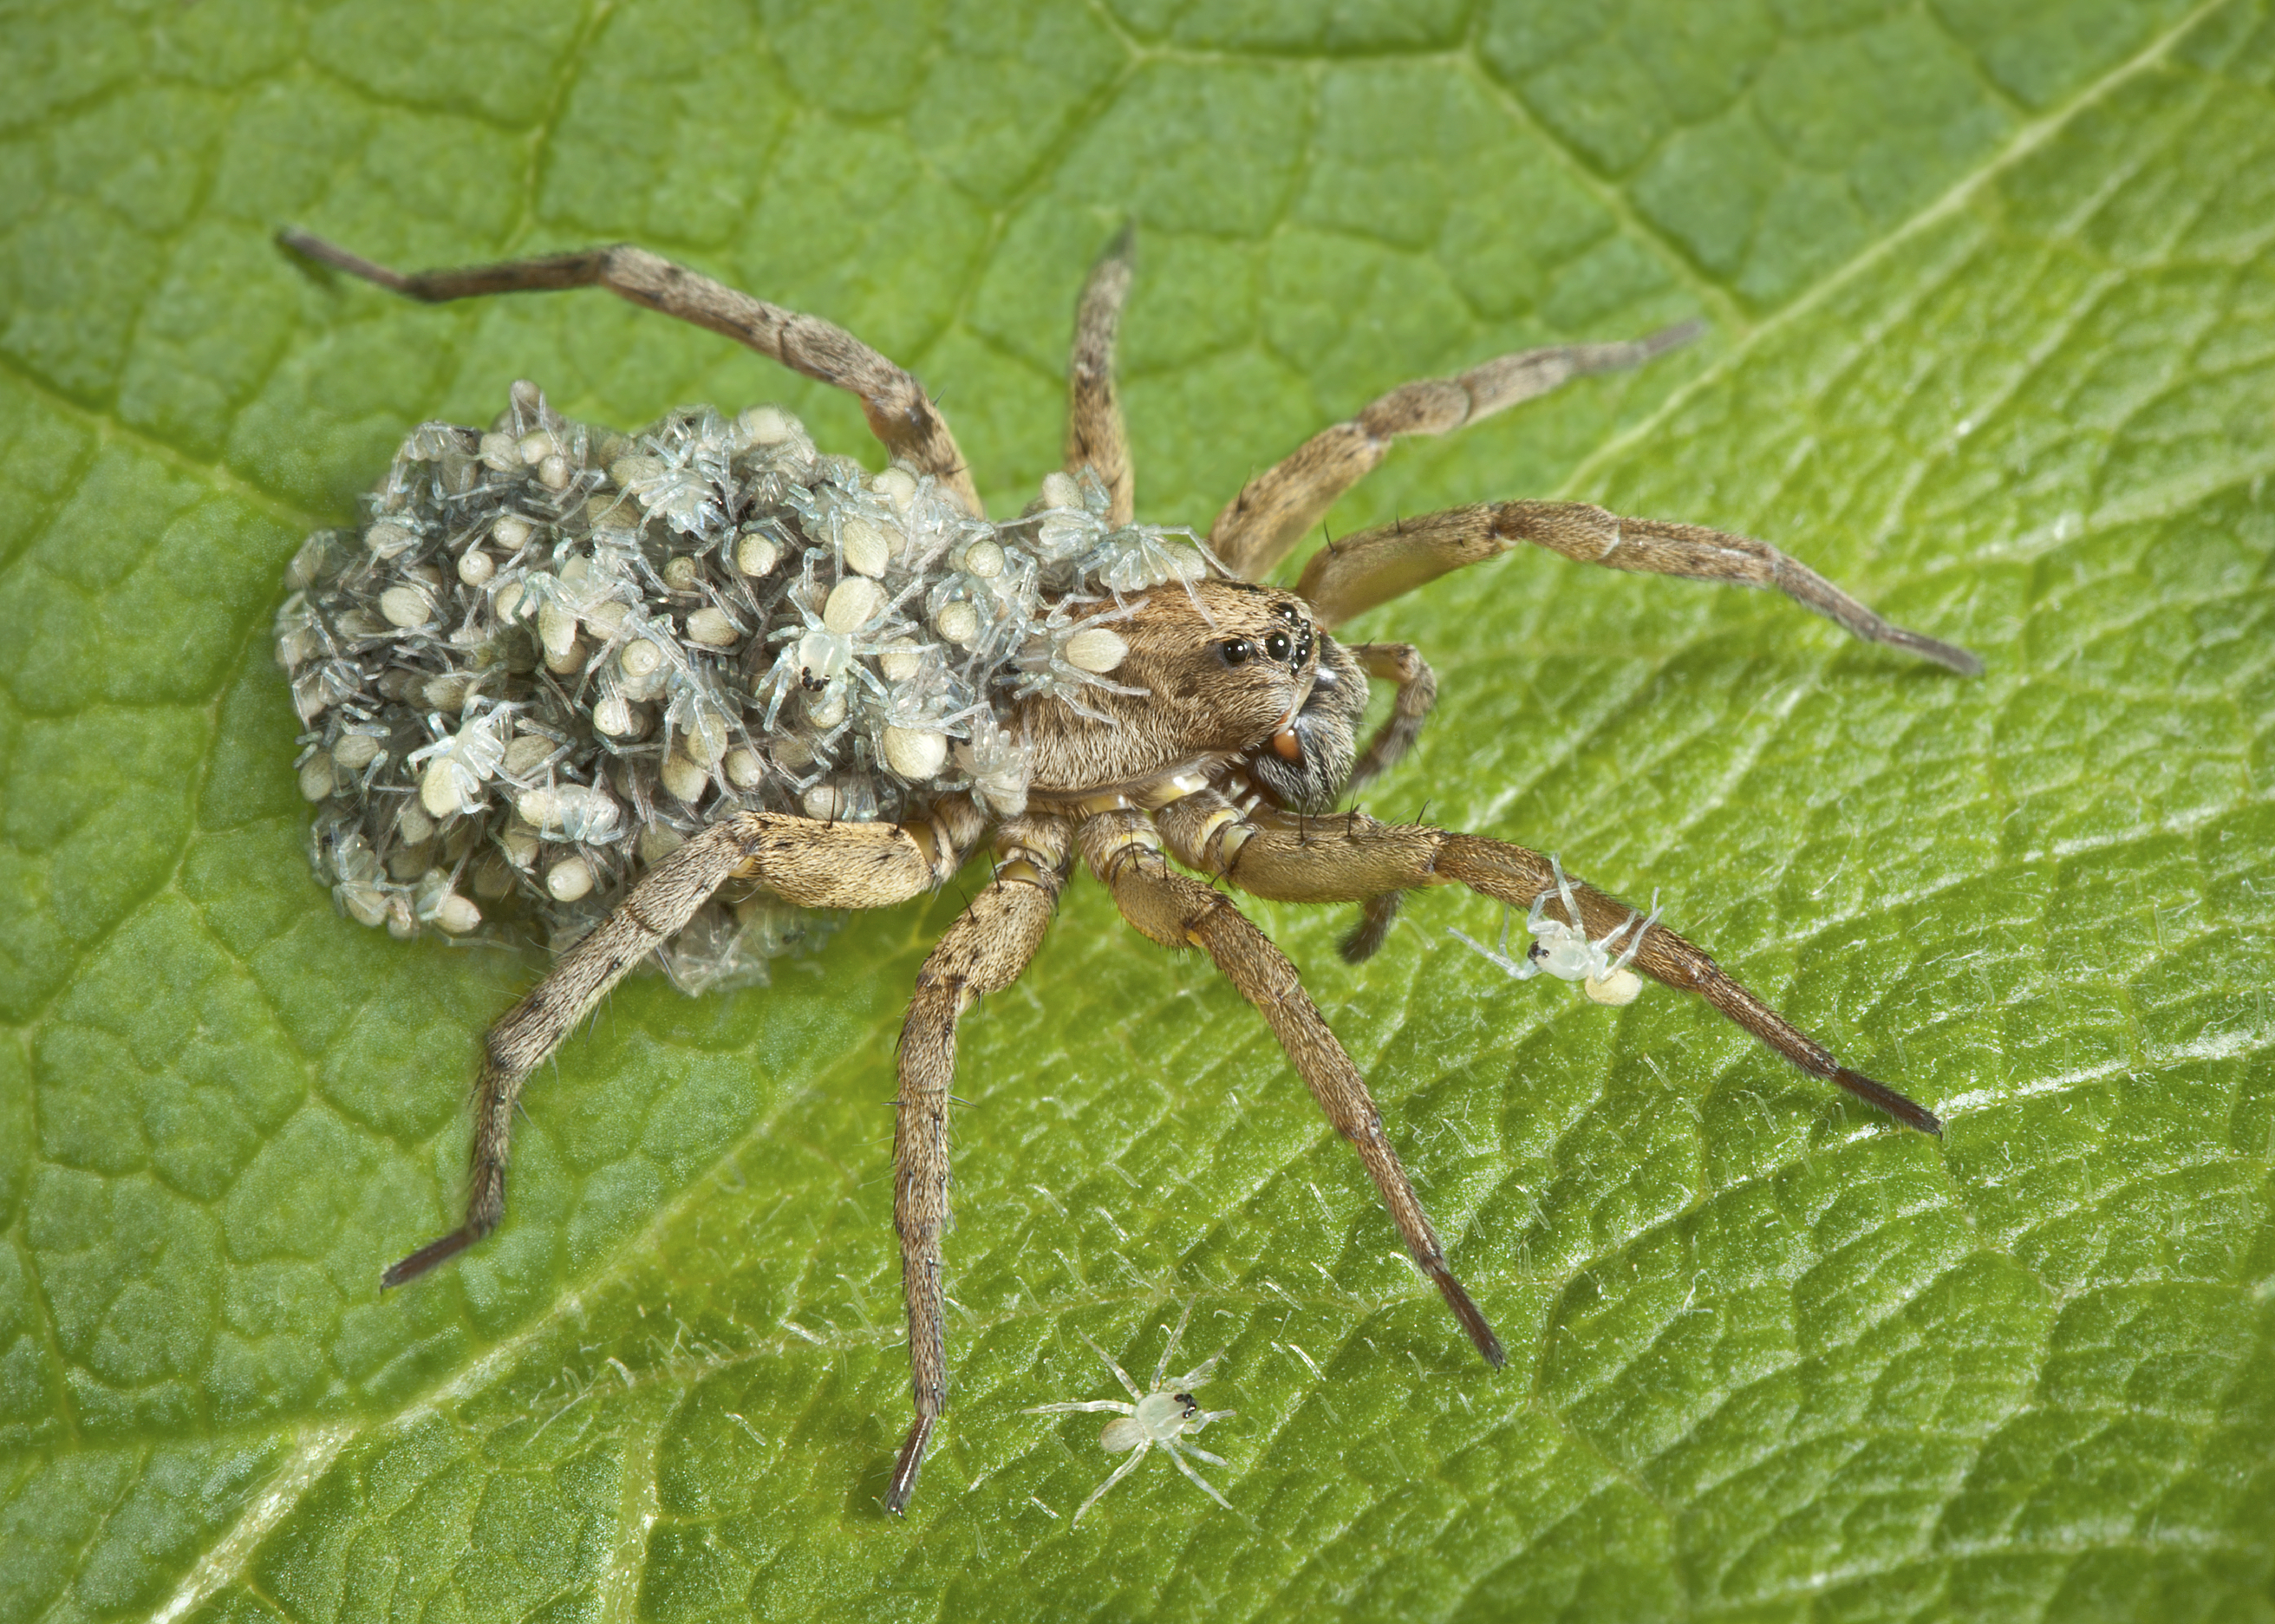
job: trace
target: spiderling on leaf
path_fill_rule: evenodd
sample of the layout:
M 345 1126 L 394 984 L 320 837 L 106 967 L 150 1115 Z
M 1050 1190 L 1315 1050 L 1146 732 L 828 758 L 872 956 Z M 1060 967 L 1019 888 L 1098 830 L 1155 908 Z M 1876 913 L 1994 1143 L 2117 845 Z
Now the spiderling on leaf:
M 1168 1377 L 1168 1366 L 1190 1318 L 1192 1305 L 1188 1303 L 1168 1338 L 1148 1388 L 1141 1391 L 1121 1366 L 1085 1333 L 1082 1338 L 1130 1395 L 1131 1403 L 1111 1400 L 1060 1402 L 1032 1407 L 1024 1412 L 1036 1415 L 1079 1412 L 1111 1413 L 1118 1416 L 1101 1429 L 1100 1446 L 1109 1453 L 1129 1452 L 1130 1458 L 1115 1468 L 1078 1507 L 1070 1522 L 1075 1524 L 1108 1490 L 1136 1469 L 1150 1448 L 1160 1446 L 1180 1471 L 1228 1511 L 1232 1506 L 1184 1458 L 1187 1453 L 1211 1464 L 1228 1469 L 1229 1463 L 1187 1440 L 1214 1422 L 1233 1417 L 1236 1410 L 1204 1411 L 1191 1392 L 1205 1384 L 1222 1356 L 1222 1349 L 1183 1376 Z

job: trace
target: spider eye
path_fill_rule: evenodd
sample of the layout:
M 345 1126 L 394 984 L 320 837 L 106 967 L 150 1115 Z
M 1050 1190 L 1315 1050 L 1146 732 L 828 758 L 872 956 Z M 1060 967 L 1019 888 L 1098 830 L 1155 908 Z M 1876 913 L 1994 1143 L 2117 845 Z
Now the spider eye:
M 1266 653 L 1274 661 L 1287 661 L 1293 645 L 1287 633 L 1275 631 L 1266 638 L 1264 646 Z
M 1253 657 L 1257 651 L 1254 644 L 1245 638 L 1235 638 L 1220 644 L 1220 653 L 1228 666 L 1237 666 L 1244 663 Z

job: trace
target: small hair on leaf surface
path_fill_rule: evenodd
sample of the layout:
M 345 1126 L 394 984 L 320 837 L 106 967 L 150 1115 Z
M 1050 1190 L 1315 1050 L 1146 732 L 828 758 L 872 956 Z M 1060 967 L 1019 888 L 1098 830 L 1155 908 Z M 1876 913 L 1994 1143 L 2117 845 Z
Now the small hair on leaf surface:
M 1228 1470 L 1230 1463 L 1187 1440 L 1214 1422 L 1233 1417 L 1236 1410 L 1204 1411 L 1191 1391 L 1204 1385 L 1226 1350 L 1221 1349 L 1183 1375 L 1169 1377 L 1167 1371 L 1195 1307 L 1189 1302 L 1168 1336 L 1149 1386 L 1142 1391 L 1115 1360 L 1085 1333 L 1077 1333 L 1130 1394 L 1132 1403 L 1112 1400 L 1059 1402 L 1031 1407 L 1023 1413 L 1032 1415 L 1086 1412 L 1115 1414 L 1100 1431 L 1100 1446 L 1109 1453 L 1130 1452 L 1130 1458 L 1115 1468 L 1078 1507 L 1070 1522 L 1075 1523 L 1117 1483 L 1134 1470 L 1151 1447 L 1160 1446 L 1180 1471 L 1227 1510 L 1234 1509 L 1222 1494 L 1198 1474 L 1185 1459 L 1186 1454 Z
M 1113 357 L 1134 261 L 1126 229 L 1095 265 L 1077 302 L 1062 462 L 1017 517 L 989 517 L 946 418 L 911 374 L 835 325 L 752 297 L 630 244 L 404 276 L 299 230 L 279 239 L 305 260 L 424 302 L 592 287 L 702 328 L 858 398 L 888 467 L 823 452 L 785 409 L 680 407 L 633 434 L 570 420 L 524 381 L 488 427 L 415 426 L 355 526 L 317 533 L 290 563 L 274 640 L 301 728 L 292 769 L 314 812 L 313 866 L 347 918 L 403 937 L 539 936 L 558 956 L 482 1040 L 464 1221 L 381 1275 L 399 1287 L 480 1242 L 502 1222 L 513 1118 L 526 1079 L 625 974 L 654 961 L 688 992 L 763 982 L 769 958 L 820 938 L 831 910 L 891 907 L 941 889 L 985 846 L 995 867 L 924 961 L 898 1045 L 894 1189 L 915 1409 L 884 1501 L 905 1512 L 946 1404 L 949 1123 L 960 1016 L 1028 967 L 1079 862 L 1140 935 L 1171 951 L 1198 948 L 1257 1013 L 1371 1178 L 1407 1251 L 1489 1368 L 1508 1354 L 1451 1265 L 1361 1075 L 1282 955 L 1233 898 L 1359 905 L 1342 953 L 1355 963 L 1379 949 L 1406 893 L 1451 885 L 1527 910 L 1540 968 L 1621 1002 L 1647 978 L 1694 994 L 1795 1065 L 1930 1135 L 1935 1114 L 1841 1062 L 1682 937 L 1515 842 L 1337 809 L 1416 746 L 1438 694 L 1435 676 L 1412 645 L 1338 641 L 1347 621 L 1448 573 L 1531 545 L 1584 564 L 1776 590 L 1865 639 L 1974 676 L 1976 655 L 1890 623 L 1776 547 L 1742 535 L 1568 501 L 1508 500 L 1455 508 L 1350 535 L 1311 555 L 1292 591 L 1263 581 L 1401 437 L 1446 434 L 1587 374 L 1641 366 L 1701 330 L 1689 321 L 1629 342 L 1555 344 L 1394 387 L 1247 481 L 1203 536 L 1139 523 Z M 1213 1416 L 1133 1390 L 1130 1446 L 1170 1447 Z M 1392 687 L 1390 714 L 1361 745 L 1371 680 Z

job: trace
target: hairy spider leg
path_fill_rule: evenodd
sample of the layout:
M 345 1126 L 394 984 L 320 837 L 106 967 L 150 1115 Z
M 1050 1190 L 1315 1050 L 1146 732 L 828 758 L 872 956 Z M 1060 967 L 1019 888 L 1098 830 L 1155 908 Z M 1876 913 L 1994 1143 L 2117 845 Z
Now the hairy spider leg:
M 1349 646 L 1369 676 L 1394 684 L 1391 712 L 1358 759 L 1344 788 L 1347 793 L 1362 786 L 1403 758 L 1417 739 L 1437 699 L 1436 678 L 1417 648 L 1407 644 L 1362 644 Z
M 1180 863 L 1269 900 L 1304 903 L 1361 900 L 1387 890 L 1455 883 L 1514 906 L 1555 888 L 1558 868 L 1542 855 L 1515 844 L 1423 825 L 1386 825 L 1357 812 L 1278 823 L 1243 815 L 1218 793 L 1204 789 L 1169 804 L 1152 814 L 1159 836 Z M 1666 986 L 1697 994 L 1788 1061 L 1924 1133 L 1939 1135 L 1943 1125 L 1933 1113 L 1886 1085 L 1853 1070 L 1727 974 L 1704 951 L 1661 925 L 1639 944 L 1634 965 Z M 1619 900 L 1583 884 L 1575 886 L 1569 925 L 1579 931 L 1609 930 L 1628 907 Z
M 1531 543 L 1573 560 L 1614 569 L 1776 589 L 1864 639 L 1906 650 L 1966 676 L 1980 675 L 1983 662 L 1969 651 L 1893 624 L 1802 563 L 1763 541 L 1695 525 L 1620 516 L 1586 503 L 1519 500 L 1454 509 L 1382 526 L 1341 540 L 1312 555 L 1296 589 L 1328 628 L 1447 573 Z
M 1134 262 L 1134 228 L 1126 223 L 1092 268 L 1079 298 L 1069 372 L 1069 405 L 1062 465 L 1071 474 L 1088 467 L 1097 474 L 1109 496 L 1108 519 L 1115 525 L 1129 525 L 1134 517 L 1134 471 L 1115 376 L 1115 350 L 1120 315 L 1131 284 Z
M 1335 1129 L 1353 1144 L 1417 1265 L 1439 1292 L 1483 1357 L 1497 1369 L 1507 1362 L 1502 1343 L 1448 1266 L 1435 1230 L 1387 1138 L 1364 1081 L 1304 989 L 1295 968 L 1281 952 L 1218 890 L 1171 871 L 1161 855 L 1160 838 L 1145 812 L 1110 810 L 1085 818 L 1076 833 L 1085 862 L 1107 888 L 1122 914 L 1142 933 L 1172 950 L 1200 946 L 1234 987 L 1263 1015 L 1295 1069 Z M 1206 791 L 1218 807 L 1228 804 Z
M 435 303 L 495 294 L 601 287 L 631 302 L 718 333 L 809 378 L 858 396 L 871 432 L 897 457 L 934 478 L 976 517 L 983 511 L 967 465 L 944 418 L 912 375 L 835 324 L 751 297 L 635 245 L 618 244 L 539 258 L 405 274 L 395 272 L 307 232 L 288 230 L 278 234 L 280 244 L 306 257 L 422 302 Z
M 1348 963 L 1356 964 L 1366 961 L 1381 948 L 1402 907 L 1404 893 L 1393 891 L 1363 901 L 1357 920 L 1338 944 L 1338 954 Z
M 1282 560 L 1342 494 L 1380 463 L 1397 437 L 1446 434 L 1556 388 L 1576 375 L 1636 366 L 1699 335 L 1704 323 L 1692 320 L 1634 341 L 1552 346 L 1507 354 L 1447 378 L 1415 380 L 1374 399 L 1350 419 L 1321 431 L 1274 466 L 1253 477 L 1218 515 L 1209 537 L 1212 550 L 1236 576 L 1258 580 Z
M 895 1221 L 900 1244 L 909 1336 L 914 1417 L 893 1469 L 884 1502 L 888 1512 L 905 1512 L 948 1394 L 941 1238 L 949 1220 L 950 1158 L 948 1127 L 959 1018 L 979 998 L 1009 986 L 1026 967 L 1043 939 L 1067 873 L 1069 843 L 1066 822 L 1043 814 L 1008 820 L 997 832 L 997 875 L 945 932 L 925 961 L 902 1030 L 898 1059 L 899 1089 L 896 1132 Z
M 1435 675 L 1414 646 L 1387 643 L 1349 646 L 1368 676 L 1394 684 L 1391 711 L 1357 759 L 1343 787 L 1346 795 L 1358 789 L 1401 759 L 1410 750 L 1435 702 L 1437 691 Z M 1363 963 L 1380 949 L 1402 906 L 1403 892 L 1393 891 L 1364 901 L 1358 922 L 1339 944 L 1339 955 L 1350 963 Z
M 705 902 L 729 878 L 755 878 L 794 905 L 818 908 L 877 908 L 909 900 L 951 878 L 982 824 L 968 801 L 951 796 L 935 805 L 933 819 L 901 824 L 831 823 L 779 814 L 747 812 L 710 827 L 651 868 L 608 918 L 577 943 L 486 1035 L 477 1086 L 466 1219 L 461 1227 L 412 1252 L 382 1273 L 382 1288 L 398 1286 L 454 1256 L 493 1230 L 502 1218 L 513 1112 L 525 1078 L 632 967 L 684 927 Z
M 1296 588 L 1328 629 L 1440 575 L 1531 542 L 1574 559 L 1621 569 L 1776 588 L 1862 638 L 1908 650 L 1967 676 L 1981 673 L 1981 660 L 1967 650 L 1895 626 L 1768 543 L 1697 525 L 1618 516 L 1584 503 L 1523 500 L 1461 508 L 1382 526 L 1329 545 L 1312 556 Z M 1351 419 L 1322 431 L 1273 467 L 1254 477 L 1220 513 L 1209 535 L 1213 551 L 1236 575 L 1256 580 L 1281 561 L 1342 495 L 1379 464 L 1398 436 L 1450 434 L 1582 374 L 1638 366 L 1698 335 L 1704 325 L 1694 320 L 1634 341 L 1553 347 L 1505 355 L 1449 379 L 1413 380 L 1376 398 Z

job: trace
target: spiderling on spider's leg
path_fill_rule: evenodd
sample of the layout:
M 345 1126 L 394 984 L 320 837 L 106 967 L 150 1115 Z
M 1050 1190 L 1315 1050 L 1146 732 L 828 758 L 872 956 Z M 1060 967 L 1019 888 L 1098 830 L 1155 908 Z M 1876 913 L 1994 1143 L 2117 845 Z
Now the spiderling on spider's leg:
M 1520 981 L 1545 973 L 1567 981 L 1580 981 L 1588 998 L 1599 1004 L 1622 1006 L 1636 1001 L 1644 983 L 1630 969 L 1646 935 L 1662 916 L 1656 894 L 1648 918 L 1631 910 L 1625 919 L 1593 941 L 1575 925 L 1547 917 L 1546 905 L 1552 895 L 1561 900 L 1569 921 L 1581 917 L 1569 884 L 1554 853 L 1549 858 L 1555 882 L 1533 900 L 1524 925 L 1534 940 L 1522 961 L 1508 958 L 1509 910 L 1506 904 L 1498 949 L 1489 948 L 1455 927 L 1447 931 Z M 1626 945 L 1614 955 L 1614 947 L 1624 937 Z
M 884 1503 L 905 1510 L 948 1395 L 943 1238 L 949 1221 L 949 1116 L 960 1016 L 1023 973 L 1079 859 L 1139 933 L 1172 950 L 1198 947 L 1265 1020 L 1334 1126 L 1352 1144 L 1412 1258 L 1489 1365 L 1505 1350 L 1452 1268 L 1361 1076 L 1281 953 L 1212 881 L 1269 900 L 1361 904 L 1346 957 L 1379 949 L 1405 893 L 1451 884 L 1523 908 L 1547 970 L 1621 993 L 1640 974 L 1695 993 L 1799 1067 L 1931 1133 L 1934 1114 L 1838 1061 L 1683 939 L 1517 844 L 1334 808 L 1413 747 L 1436 698 L 1435 676 L 1410 645 L 1339 643 L 1334 628 L 1440 576 L 1530 543 L 1581 563 L 1776 589 L 1862 637 L 1973 675 L 1973 654 L 1892 624 L 1776 548 L 1742 536 L 1564 502 L 1511 501 L 1449 510 L 1344 538 L 1310 558 L 1293 593 L 1259 582 L 1401 436 L 1445 434 L 1585 374 L 1637 366 L 1696 334 L 1691 323 L 1628 343 L 1554 345 L 1395 388 L 1249 480 L 1200 538 L 1133 521 L 1134 475 L 1113 378 L 1113 348 L 1132 265 L 1127 231 L 1093 269 L 1077 309 L 1063 464 L 1016 518 L 989 519 L 947 420 L 910 374 L 829 322 L 767 304 L 631 245 L 404 276 L 301 232 L 282 239 L 303 257 L 423 301 L 593 286 L 724 336 L 858 398 L 892 462 L 881 473 L 820 451 L 787 411 L 684 409 L 632 435 L 571 421 L 525 382 L 487 430 L 431 422 L 412 432 L 356 529 L 313 536 L 291 565 L 276 641 L 301 724 L 299 787 L 317 809 L 311 857 L 348 916 L 404 937 L 533 928 L 563 951 L 548 973 L 484 1039 L 465 1221 L 382 1276 L 398 1286 L 457 1254 L 501 1222 L 512 1117 L 526 1077 L 624 974 L 654 956 L 688 989 L 757 980 L 816 910 L 893 906 L 941 887 L 990 836 L 998 865 L 924 962 L 900 1039 L 895 1185 L 915 1409 Z M 1370 679 L 1393 686 L 1390 716 L 1359 746 Z

